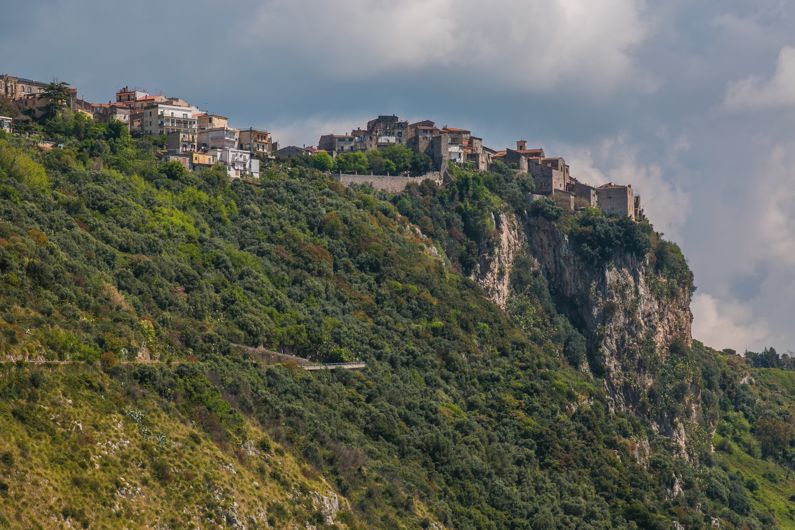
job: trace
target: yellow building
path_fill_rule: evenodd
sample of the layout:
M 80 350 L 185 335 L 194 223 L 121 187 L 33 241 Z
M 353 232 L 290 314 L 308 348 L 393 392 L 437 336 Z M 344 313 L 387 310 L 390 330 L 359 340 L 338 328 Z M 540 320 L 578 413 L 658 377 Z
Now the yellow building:
M 203 167 L 212 167 L 216 162 L 215 156 L 208 154 L 204 153 L 200 153 L 194 152 L 192 155 L 192 165 L 194 168 Z

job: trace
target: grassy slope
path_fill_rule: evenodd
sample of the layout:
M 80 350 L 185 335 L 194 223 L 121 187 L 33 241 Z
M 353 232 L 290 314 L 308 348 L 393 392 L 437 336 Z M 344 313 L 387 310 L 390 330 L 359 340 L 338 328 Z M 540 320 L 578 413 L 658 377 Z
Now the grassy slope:
M 336 493 L 312 470 L 298 461 L 249 421 L 242 427 L 246 440 L 242 443 L 212 440 L 202 426 L 170 404 L 144 392 L 132 391 L 90 367 L 77 365 L 45 368 L 5 365 L 0 374 L 0 471 L 3 499 L 0 526 L 15 528 L 51 528 L 70 523 L 76 527 L 118 527 L 179 528 L 221 526 L 237 521 L 249 525 L 284 527 L 306 521 L 324 521 L 316 494 L 331 498 Z M 344 500 L 337 522 L 351 519 Z
M 758 487 L 750 494 L 756 507 L 771 511 L 782 528 L 795 529 L 795 473 L 760 457 L 759 443 L 751 436 L 749 425 L 741 421 L 735 421 L 733 427 L 728 427 L 726 419 L 718 430 L 726 435 L 730 430 L 733 435 L 721 437 L 719 434 L 718 439 L 726 439 L 728 447 L 720 447 L 715 457 L 719 465 L 729 472 L 739 473 L 744 480 L 754 482 Z M 761 409 L 767 412 L 782 411 L 792 414 L 795 410 L 795 372 L 761 367 L 750 372 L 749 391 L 753 392 L 759 401 Z

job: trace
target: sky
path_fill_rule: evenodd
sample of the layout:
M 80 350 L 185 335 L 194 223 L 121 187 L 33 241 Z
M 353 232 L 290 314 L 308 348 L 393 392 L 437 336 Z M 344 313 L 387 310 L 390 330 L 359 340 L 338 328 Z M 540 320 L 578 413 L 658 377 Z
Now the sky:
M 788 0 L 487 0 L 189 0 L 24 0 L 2 0 L 0 23 L 0 71 L 46 81 L 69 81 L 88 101 L 109 101 L 124 84 L 183 98 L 205 110 L 226 115 L 236 127 L 262 127 L 273 131 L 280 144 L 315 145 L 320 133 L 345 132 L 380 113 L 472 129 L 489 147 L 504 148 L 521 138 L 569 161 L 574 177 L 595 183 L 628 182 L 641 194 L 645 209 L 656 228 L 681 245 L 696 276 L 694 336 L 712 347 L 756 350 L 773 345 L 781 352 L 795 350 L 795 40 L 795 3 Z

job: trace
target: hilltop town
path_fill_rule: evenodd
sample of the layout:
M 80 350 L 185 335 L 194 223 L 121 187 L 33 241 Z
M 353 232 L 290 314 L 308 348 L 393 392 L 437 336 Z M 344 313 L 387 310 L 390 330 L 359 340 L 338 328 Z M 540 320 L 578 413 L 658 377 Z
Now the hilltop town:
M 605 213 L 638 219 L 643 216 L 640 198 L 629 185 L 611 183 L 595 186 L 572 176 L 569 165 L 563 157 L 547 155 L 543 148 L 529 148 L 525 140 L 517 140 L 514 148 L 492 149 L 470 130 L 446 126 L 438 127 L 434 121 L 426 120 L 410 123 L 394 115 L 381 115 L 347 134 L 323 134 L 315 147 L 279 146 L 268 130 L 231 128 L 227 117 L 202 110 L 179 97 L 169 97 L 126 86 L 116 92 L 114 102 L 92 103 L 78 97 L 77 90 L 66 83 L 47 83 L 4 74 L 0 78 L 0 95 L 17 111 L 15 116 L 0 116 L 0 130 L 23 133 L 27 121 L 40 118 L 53 104 L 53 98 L 63 99 L 64 106 L 93 120 L 105 123 L 115 121 L 124 124 L 132 135 L 164 138 L 162 159 L 179 163 L 190 170 L 222 164 L 230 178 L 259 178 L 261 164 L 300 157 L 332 159 L 323 169 L 336 169 L 337 177 L 345 185 L 366 183 L 388 192 L 399 192 L 410 183 L 428 180 L 443 184 L 451 165 L 467 165 L 480 171 L 487 171 L 496 164 L 503 164 L 517 172 L 531 175 L 535 184 L 533 199 L 548 197 L 566 210 L 572 211 L 589 207 L 602 209 Z M 412 161 L 400 167 L 393 163 L 368 164 L 366 154 L 390 151 L 409 155 Z

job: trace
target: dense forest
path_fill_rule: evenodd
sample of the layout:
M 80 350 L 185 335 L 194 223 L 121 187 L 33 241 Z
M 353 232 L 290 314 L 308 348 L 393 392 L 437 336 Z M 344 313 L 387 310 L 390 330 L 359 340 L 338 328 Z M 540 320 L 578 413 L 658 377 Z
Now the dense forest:
M 671 349 L 669 377 L 656 382 L 654 406 L 676 408 L 682 377 L 695 382 L 704 411 L 704 439 L 684 456 L 639 413 L 612 409 L 600 378 L 583 364 L 590 353 L 577 325 L 559 307 L 542 273 L 527 266 L 513 278 L 514 301 L 505 312 L 493 304 L 470 276 L 480 257 L 494 245 L 495 211 L 547 219 L 565 232 L 585 262 L 600 268 L 618 253 L 655 256 L 650 264 L 665 290 L 694 281 L 679 248 L 661 239 L 649 224 L 605 216 L 593 210 L 569 215 L 550 202 L 527 203 L 533 182 L 500 165 L 490 172 L 454 167 L 447 185 L 412 185 L 399 195 L 387 195 L 366 187 L 344 188 L 326 172 L 328 161 L 267 162 L 259 181 L 229 181 L 221 167 L 192 173 L 176 163 L 160 163 L 158 139 L 132 138 L 122 124 L 103 125 L 62 110 L 30 126 L 29 136 L 0 134 L 0 359 L 0 491 L 0 526 L 18 528 L 76 527 L 399 528 L 513 529 L 600 528 L 795 528 L 795 375 L 790 360 L 770 350 L 745 357 L 699 344 Z M 305 372 L 293 363 L 265 363 L 250 349 L 259 346 L 319 361 L 366 361 L 362 371 Z M 38 148 L 37 134 L 64 145 L 60 148 Z

